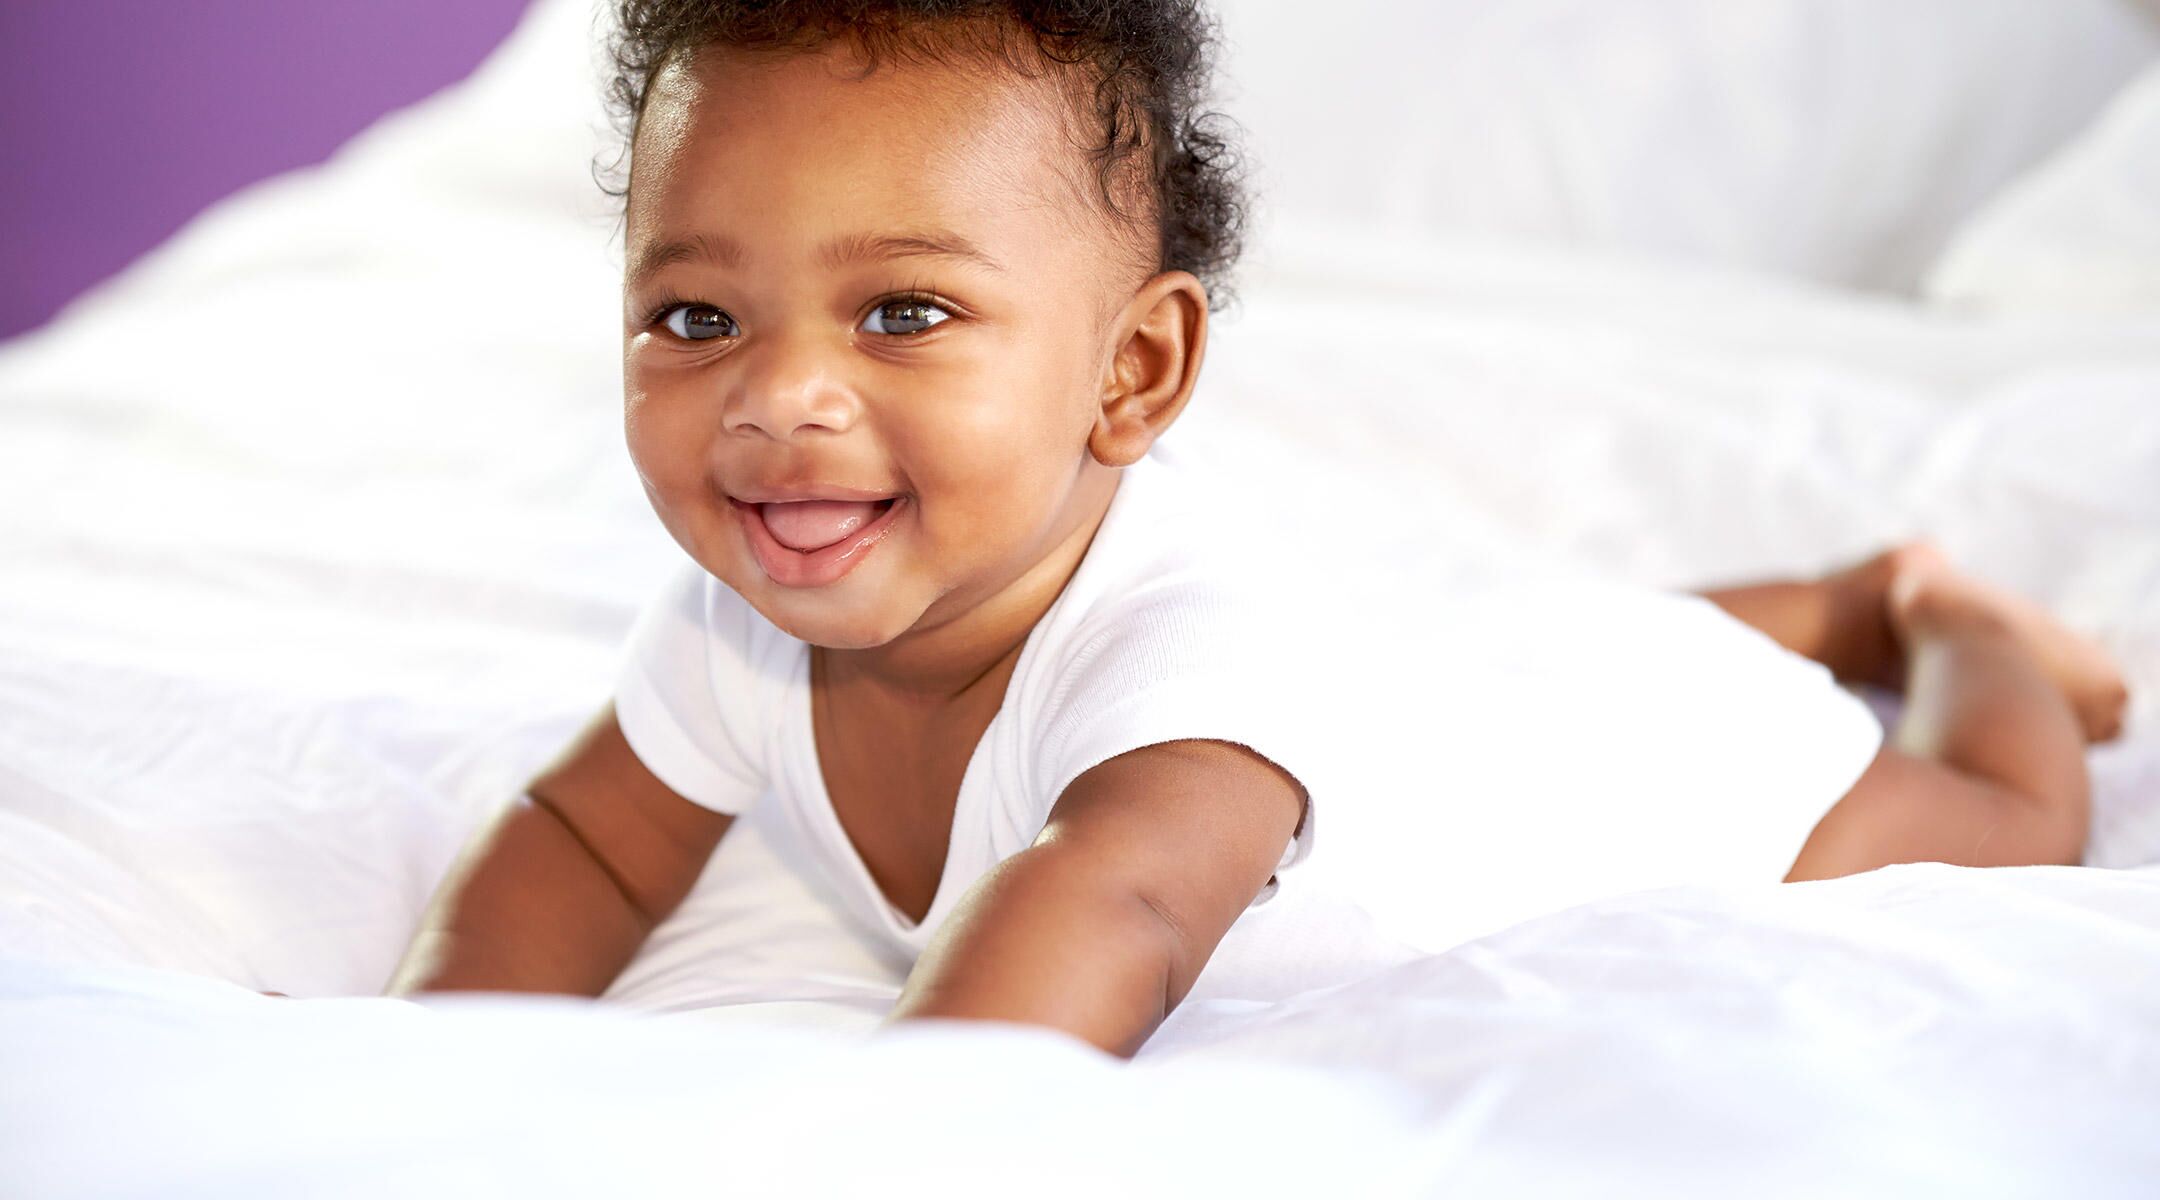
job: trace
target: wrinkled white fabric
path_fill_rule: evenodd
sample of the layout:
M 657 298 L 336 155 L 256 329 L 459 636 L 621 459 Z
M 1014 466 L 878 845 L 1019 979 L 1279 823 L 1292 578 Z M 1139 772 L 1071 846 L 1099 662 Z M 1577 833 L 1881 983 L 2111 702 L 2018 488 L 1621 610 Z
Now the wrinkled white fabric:
M 2040 1196 L 2145 1197 L 2160 1162 L 2149 1132 L 2160 1119 L 2160 876 L 2061 867 L 1981 871 L 1914 865 L 1821 884 L 1651 893 L 1550 916 L 1493 938 L 1283 1004 L 1190 1003 L 1127 1068 L 1062 1035 L 1006 1026 L 915 1025 L 871 1037 L 875 1008 L 846 1001 L 735 1006 L 654 1019 L 573 1000 L 476 996 L 294 1001 L 265 999 L 228 983 L 139 968 L 12 964 L 0 977 L 0 1165 L 27 1195 L 448 1196 L 493 1189 L 528 1196 L 901 1193 L 1098 1195 L 1407 1196 Z
M 1500 237 L 1621 257 L 1666 259 L 1911 295 L 1955 224 L 2081 129 L 2129 79 L 2160 56 L 2160 15 L 2139 0 L 1754 0 L 1420 0 L 1339 0 L 1322 10 L 1275 0 L 1224 0 L 1226 108 L 1248 131 L 1269 217 L 1288 229 L 1326 221 L 1409 241 L 1431 235 Z
M 2001 310 L 2072 315 L 2160 311 L 2160 66 L 2153 66 L 2119 96 L 2081 137 L 2020 177 L 1958 229 L 1924 283 L 1929 300 L 1965 311 Z

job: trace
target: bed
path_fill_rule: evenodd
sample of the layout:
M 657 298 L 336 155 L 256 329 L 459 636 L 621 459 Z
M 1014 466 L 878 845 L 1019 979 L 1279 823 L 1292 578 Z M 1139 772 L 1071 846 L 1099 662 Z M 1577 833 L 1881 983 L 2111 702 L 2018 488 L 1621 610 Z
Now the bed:
M 1206 989 L 1128 1065 L 1044 1030 L 937 1023 L 871 1034 L 896 978 L 868 956 L 730 958 L 728 939 L 760 918 L 689 901 L 602 1002 L 498 996 L 375 998 L 454 852 L 605 697 L 629 619 L 679 554 L 648 514 L 620 446 L 614 214 L 589 175 L 610 145 L 593 97 L 592 14 L 582 0 L 546 0 L 468 82 L 376 124 L 326 164 L 248 188 L 0 356 L 0 1015 L 0 1191 L 21 1195 L 901 1194 L 2150 1195 L 2160 1177 L 2160 295 L 2160 24 L 2131 2 L 1709 3 L 1345 4 L 1328 39 L 1270 4 L 1227 5 L 1231 104 L 1249 123 L 1265 201 L 1239 304 L 1216 325 L 1200 395 L 1166 445 L 1279 522 L 1309 521 L 1313 492 L 1415 506 L 1418 536 L 1371 541 L 1467 619 L 1493 574 L 1679 587 L 1814 570 L 1920 535 L 2103 642 L 2132 677 L 2126 736 L 2092 752 L 2095 820 L 2086 866 L 1975 871 L 1920 863 L 1805 886 L 1773 883 L 1794 817 L 1751 809 L 1744 763 L 1693 790 L 1721 820 L 1698 840 L 1635 846 L 1611 814 L 1655 801 L 1641 772 L 1583 761 L 1494 702 L 1459 706 L 1524 740 L 1508 755 L 1453 726 L 1461 767 L 1414 862 L 1382 864 L 1391 955 L 1327 961 L 1296 987 Z M 1546 663 L 1604 712 L 1628 708 L 1624 661 Z M 1416 792 L 1400 762 L 1377 755 L 1365 820 L 1387 825 Z M 731 835 L 713 869 L 773 870 L 756 838 Z M 1722 706 L 1707 697 L 1643 739 L 1703 734 Z M 1310 95 L 1354 97 L 1402 118 L 1353 122 Z

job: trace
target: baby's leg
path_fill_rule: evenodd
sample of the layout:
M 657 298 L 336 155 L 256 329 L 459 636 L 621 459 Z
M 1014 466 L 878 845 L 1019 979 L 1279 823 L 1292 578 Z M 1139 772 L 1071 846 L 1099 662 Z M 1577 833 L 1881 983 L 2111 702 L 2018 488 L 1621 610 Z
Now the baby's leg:
M 1905 686 L 1907 710 L 1888 747 L 1813 831 L 1786 879 L 1825 878 L 1907 861 L 1942 861 L 1970 866 L 2079 862 L 2090 814 L 2083 745 L 2118 729 L 2124 696 L 2120 677 L 2101 654 L 2033 608 L 1959 574 L 1929 548 L 1905 547 L 1817 583 L 1775 584 L 1708 594 L 1710 599 L 1794 650 L 1827 664 L 1842 678 Z
M 1829 667 L 1838 680 L 1894 688 L 1902 686 L 1903 655 L 1889 617 L 1888 595 L 1903 551 L 1893 551 L 1819 580 L 1778 582 L 1703 592 L 1703 596 L 1791 651 Z
M 2089 742 L 2105 742 L 2118 735 L 2128 699 L 2124 678 L 2103 651 L 2060 625 L 2048 613 L 2020 598 L 1961 575 L 1933 547 L 1920 543 L 1902 546 L 1820 580 L 1776 583 L 1703 592 L 1703 596 L 1794 652 L 1830 667 L 1839 680 L 1903 689 L 1909 660 L 1895 616 L 1892 594 L 1902 579 L 1908 591 L 1925 578 L 1938 589 L 1954 579 L 1968 607 L 1986 607 L 2028 651 L 2070 702 Z

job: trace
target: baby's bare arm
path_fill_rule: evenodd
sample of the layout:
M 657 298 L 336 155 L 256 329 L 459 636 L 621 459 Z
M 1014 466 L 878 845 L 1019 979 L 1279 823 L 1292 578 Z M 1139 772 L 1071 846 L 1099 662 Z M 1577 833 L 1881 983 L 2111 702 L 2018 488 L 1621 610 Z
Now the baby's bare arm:
M 610 985 L 652 930 L 686 895 L 733 818 L 695 805 L 667 788 L 644 767 L 624 740 L 610 705 L 466 850 L 438 890 L 417 934 L 386 990 L 388 994 L 451 990 L 521 991 L 599 995 Z
M 1218 741 L 1187 740 L 1146 747 L 1104 762 L 1079 777 L 1058 801 L 1040 838 L 979 881 L 919 960 L 893 1013 L 893 1019 L 944 1017 L 1017 1021 L 1062 1029 L 1122 1057 L 1132 1055 L 1190 989 L 1218 942 L 1269 879 L 1299 821 L 1306 794 L 1293 778 L 1247 748 Z

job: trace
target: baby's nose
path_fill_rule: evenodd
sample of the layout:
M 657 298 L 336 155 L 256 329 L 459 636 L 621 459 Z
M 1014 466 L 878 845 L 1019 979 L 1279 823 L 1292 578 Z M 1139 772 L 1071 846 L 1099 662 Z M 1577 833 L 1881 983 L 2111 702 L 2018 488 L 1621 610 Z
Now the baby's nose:
M 777 440 L 788 440 L 807 430 L 847 431 L 859 417 L 859 401 L 830 356 L 808 338 L 769 336 L 744 345 L 735 351 L 740 370 L 735 374 L 722 424 L 730 433 L 758 430 Z

